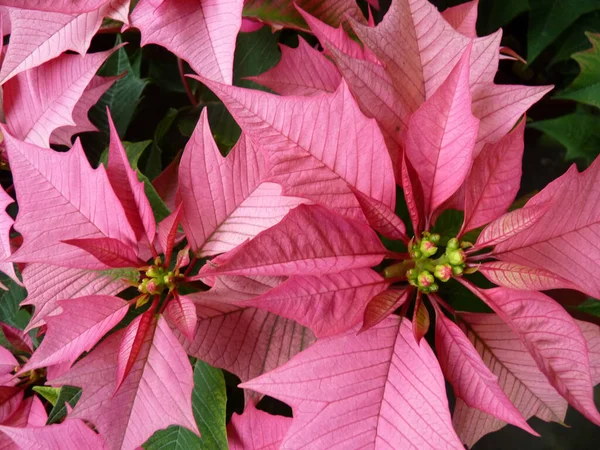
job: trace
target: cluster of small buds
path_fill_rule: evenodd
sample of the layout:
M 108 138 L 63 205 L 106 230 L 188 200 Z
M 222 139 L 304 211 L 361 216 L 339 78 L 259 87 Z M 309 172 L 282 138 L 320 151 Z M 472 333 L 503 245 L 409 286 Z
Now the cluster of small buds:
M 138 286 L 138 291 L 143 294 L 158 295 L 166 288 L 170 290 L 175 286 L 176 275 L 173 271 L 169 271 L 163 267 L 160 257 L 155 259 L 155 265 L 148 267 L 145 271 L 145 277 Z

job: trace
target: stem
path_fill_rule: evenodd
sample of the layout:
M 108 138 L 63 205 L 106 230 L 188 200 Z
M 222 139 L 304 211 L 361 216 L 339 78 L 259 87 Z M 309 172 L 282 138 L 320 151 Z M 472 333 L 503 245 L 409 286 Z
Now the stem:
M 162 314 L 166 308 L 166 307 L 171 300 L 177 295 L 176 291 L 172 292 L 169 292 L 166 297 L 165 300 L 161 306 L 160 311 L 159 309 L 158 314 Z
M 187 267 L 183 275 L 185 277 L 187 277 L 195 265 L 197 261 L 198 258 L 195 256 L 194 255 Z
M 191 104 L 194 108 L 198 105 L 197 101 L 194 96 L 189 85 L 188 80 L 184 73 L 183 62 L 182 58 L 177 58 L 178 67 L 181 80 L 187 95 L 189 99 Z
M 492 253 L 490 252 L 479 255 L 469 256 L 468 259 L 469 262 L 477 261 L 481 261 L 485 259 L 490 258 L 492 257 Z

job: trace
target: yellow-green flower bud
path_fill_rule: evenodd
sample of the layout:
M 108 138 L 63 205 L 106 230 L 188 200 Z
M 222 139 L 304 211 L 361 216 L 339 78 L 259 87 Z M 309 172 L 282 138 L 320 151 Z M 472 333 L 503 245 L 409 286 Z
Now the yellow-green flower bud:
M 447 282 L 452 276 L 452 267 L 448 264 L 442 264 L 435 266 L 434 276 L 443 282 Z
M 456 238 L 452 238 L 448 241 L 447 246 L 447 250 L 451 251 L 459 249 L 460 245 L 460 243 L 458 239 Z
M 463 264 L 466 260 L 466 256 L 463 250 L 461 249 L 457 249 L 459 250 L 454 250 L 446 253 L 448 260 L 451 265 L 459 265 Z
M 423 239 L 420 244 L 420 250 L 423 256 L 428 257 L 432 256 L 436 253 L 438 248 L 435 245 L 431 240 L 427 239 Z
M 463 274 L 464 270 L 461 266 L 453 266 L 452 268 L 452 272 L 454 276 L 459 276 Z
M 422 271 L 418 276 L 417 282 L 419 286 L 423 288 L 427 288 L 434 284 L 435 280 L 433 276 L 430 272 L 426 271 Z

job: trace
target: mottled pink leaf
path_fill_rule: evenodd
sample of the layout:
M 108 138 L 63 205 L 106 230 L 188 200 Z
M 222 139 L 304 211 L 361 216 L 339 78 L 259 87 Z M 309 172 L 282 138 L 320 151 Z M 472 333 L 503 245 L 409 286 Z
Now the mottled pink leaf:
M 69 417 L 88 420 L 96 427 L 111 449 L 133 450 L 140 446 L 157 430 L 173 425 L 180 425 L 198 433 L 192 412 L 191 397 L 193 386 L 193 374 L 187 356 L 163 318 L 159 318 L 155 331 L 147 334 L 131 372 L 116 394 L 115 370 L 120 344 L 124 331 L 119 331 L 111 335 L 60 379 L 53 380 L 52 384 L 78 386 L 82 388 L 82 395 Z
M 23 282 L 27 289 L 28 295 L 21 305 L 32 305 L 35 309 L 28 325 L 28 330 L 39 327 L 45 323 L 46 316 L 53 312 L 57 306 L 57 300 L 71 299 L 93 295 L 115 295 L 128 287 L 127 282 L 121 279 L 117 273 L 110 273 L 96 272 L 77 269 L 72 269 L 44 264 L 29 264 L 22 270 Z
M 156 44 L 163 46 L 182 59 L 186 60 L 195 72 L 209 79 L 224 83 L 231 84 L 233 75 L 233 61 L 236 38 L 241 25 L 243 0 L 183 0 L 165 2 L 154 6 L 150 0 L 141 0 L 131 14 L 131 25 L 141 30 L 141 45 Z
M 125 212 L 127 218 L 135 234 L 138 243 L 149 245 L 154 241 L 156 230 L 156 224 L 152 208 L 144 190 L 144 183 L 138 179 L 136 172 L 130 164 L 111 117 L 107 106 L 107 114 L 110 133 L 110 142 L 108 152 L 108 163 L 106 169 L 109 181 Z
M 488 144 L 474 161 L 471 171 L 465 182 L 465 210 L 464 221 L 459 235 L 493 221 L 506 212 L 514 200 L 520 187 L 524 141 L 525 119 L 523 119 L 519 126 L 495 144 Z
M 482 264 L 478 267 L 478 271 L 491 281 L 500 286 L 516 289 L 531 290 L 540 290 L 559 289 L 563 288 L 570 289 L 578 289 L 573 284 L 559 276 L 539 268 L 531 268 L 517 264 L 497 261 Z
M 190 295 L 197 307 L 198 325 L 193 342 L 189 342 L 181 336 L 180 341 L 189 354 L 203 360 L 216 367 L 224 369 L 236 375 L 243 381 L 256 377 L 281 365 L 314 342 L 315 338 L 311 331 L 295 322 L 261 310 L 236 306 L 235 302 L 247 300 L 263 293 L 280 283 L 281 279 L 264 277 L 253 279 L 242 277 L 226 277 L 218 277 L 212 290 Z M 255 402 L 261 397 L 247 392 L 247 396 Z
M 230 450 L 278 450 L 283 439 L 292 421 L 292 418 L 272 415 L 257 409 L 251 402 L 245 409 L 244 413 L 241 415 L 234 413 L 227 428 L 228 441 Z
M 469 51 L 467 50 L 449 76 L 431 98 L 426 101 L 410 119 L 405 149 L 406 154 L 412 165 L 418 169 L 418 175 L 423 191 L 425 222 L 428 224 L 434 211 L 456 192 L 467 176 L 472 164 L 472 154 L 479 124 L 478 120 L 471 114 L 471 97 L 468 84 L 469 58 Z
M 567 411 L 568 403 L 550 384 L 547 378 L 539 370 L 535 362 L 523 344 L 498 315 L 490 314 L 460 313 L 461 323 L 465 328 L 468 337 L 487 366 L 498 379 L 500 385 L 525 419 L 536 416 L 543 420 L 563 422 Z M 470 447 L 484 435 L 502 428 L 506 423 L 474 408 L 469 408 L 462 400 L 458 398 L 453 417 L 453 423 L 462 441 Z M 600 374 L 597 370 L 600 360 L 600 333 L 597 325 L 576 321 L 587 339 L 591 362 L 595 362 L 594 384 L 600 382 Z
M 50 137 L 50 143 L 55 144 L 64 145 L 68 147 L 72 145 L 72 136 L 79 133 L 98 131 L 97 127 L 91 123 L 88 117 L 88 111 L 97 103 L 100 98 L 113 84 L 120 76 L 110 77 L 106 77 L 94 76 L 73 109 L 72 114 L 75 125 L 69 125 L 60 127 L 54 130 Z
M 175 294 L 173 299 L 170 301 L 165 310 L 165 316 L 169 323 L 173 325 L 191 342 L 193 341 L 198 320 L 196 312 L 196 307 L 192 300 L 187 296 Z
M 281 196 L 281 186 L 270 182 L 265 182 L 264 160 L 250 140 L 243 135 L 226 158 L 222 157 L 209 128 L 207 112 L 204 110 L 193 134 L 185 148 L 179 168 L 179 197 L 182 203 L 182 225 L 191 248 L 201 256 L 209 256 L 228 251 L 264 230 L 278 223 L 290 209 L 306 201 L 300 198 Z
M 91 429 L 81 420 L 66 420 L 62 423 L 41 427 L 15 427 L 0 425 L 0 431 L 6 435 L 21 449 L 38 450 L 107 450 L 108 448 L 101 436 L 100 436 Z
M 175 244 L 178 226 L 179 226 L 182 208 L 181 203 L 171 214 L 161 221 L 158 227 L 157 239 L 161 249 L 165 256 L 165 260 L 164 264 L 168 267 L 171 259 L 173 248 Z
M 382 203 L 367 196 L 359 191 L 354 192 L 363 212 L 369 223 L 374 229 L 390 239 L 401 240 L 408 244 L 408 239 L 405 226 L 401 219 L 392 210 Z
M 10 242 L 10 231 L 14 222 L 11 216 L 6 211 L 7 206 L 14 202 L 14 199 L 6 193 L 4 189 L 0 186 L 0 270 L 8 276 L 18 284 L 22 284 L 15 273 L 14 267 L 12 262 L 7 261 L 10 257 L 12 253 Z
M 71 364 L 85 351 L 90 351 L 125 315 L 129 306 L 127 302 L 116 297 L 108 296 L 90 296 L 69 300 L 58 301 L 58 306 L 62 309 L 61 313 L 46 317 L 47 331 L 40 345 L 26 364 L 21 368 L 20 372 L 24 373 L 31 370 L 64 362 Z
M 321 52 L 307 44 L 300 35 L 298 47 L 292 48 L 280 44 L 281 54 L 281 59 L 276 66 L 261 74 L 253 77 L 249 77 L 250 80 L 265 86 L 282 95 L 312 95 L 324 92 L 334 92 L 340 84 L 341 76 L 335 65 L 324 56 Z
M 2 129 L 20 210 L 14 227 L 23 237 L 23 244 L 14 254 L 12 259 L 17 262 L 40 262 L 75 267 L 91 268 L 94 258 L 84 251 L 62 242 L 68 239 L 110 237 L 131 245 L 135 242 L 135 236 L 128 222 L 123 208 L 109 183 L 106 172 L 102 166 L 93 171 L 78 140 L 69 152 L 61 153 L 19 141 Z M 105 264 L 98 264 L 99 269 L 105 268 Z
M 600 159 L 582 173 L 578 173 L 574 166 L 565 174 L 554 181 L 527 203 L 526 208 L 548 204 L 548 208 L 537 222 L 527 229 L 497 245 L 494 251 L 496 257 L 505 261 L 536 268 L 544 269 L 564 278 L 577 285 L 578 289 L 594 297 L 600 297 L 600 248 L 598 242 L 600 231 Z
M 499 419 L 517 426 L 534 435 L 538 435 L 529 425 L 498 384 L 498 379 L 484 363 L 468 338 L 458 326 L 437 309 L 435 343 L 439 362 L 445 376 L 454 388 L 454 394 L 469 406 L 485 412 Z
M 56 12 L 58 11 L 67 14 L 88 12 L 97 9 L 109 1 L 110 0 L 0 0 L 0 6 L 4 6 L 50 12 Z
M 371 299 L 366 308 L 364 313 L 363 324 L 360 332 L 366 331 L 378 324 L 391 314 L 398 308 L 407 301 L 412 292 L 412 288 L 405 288 L 403 289 L 391 289 L 383 291 Z
M 114 50 L 84 55 L 64 54 L 43 65 L 18 74 L 3 84 L 4 110 L 8 129 L 12 135 L 21 140 L 43 147 L 49 147 L 49 140 L 52 132 L 61 127 L 75 125 L 73 114 L 75 107 L 98 70 Z
M 367 268 L 320 276 L 292 276 L 286 281 L 262 295 L 253 299 L 243 302 L 243 304 L 260 308 L 295 321 L 311 329 L 318 338 L 324 337 L 344 332 L 353 327 L 362 319 L 364 310 L 368 302 L 375 296 L 387 288 L 388 284 L 382 277 L 372 270 Z
M 0 83 L 4 83 L 16 74 L 40 65 L 58 56 L 66 50 L 72 50 L 83 56 L 89 47 L 92 38 L 98 30 L 104 17 L 109 17 L 120 11 L 128 9 L 130 0 L 112 0 L 99 7 L 81 14 L 70 14 L 62 12 L 51 12 L 13 8 L 9 8 L 11 27 L 10 43 L 0 71 Z
M 263 92 L 218 84 L 202 79 L 224 102 L 245 133 L 266 153 L 273 181 L 282 184 L 285 194 L 304 197 L 323 204 L 350 217 L 365 220 L 351 188 L 354 188 L 393 209 L 395 205 L 395 184 L 391 161 L 380 131 L 374 120 L 368 119 L 361 113 L 344 82 L 335 93 L 306 97 L 282 97 Z
M 472 0 L 456 6 L 448 8 L 442 12 L 442 17 L 457 31 L 467 37 L 472 38 L 477 38 L 476 29 L 476 25 L 479 0 Z
M 131 268 L 140 266 L 143 262 L 137 258 L 136 251 L 130 246 L 116 239 L 110 238 L 93 238 L 91 239 L 70 239 L 61 241 L 65 243 L 81 249 L 88 253 L 107 268 Z M 97 262 L 90 262 L 90 268 L 97 268 Z
M 281 448 L 342 448 L 350 441 L 355 448 L 377 448 L 382 447 L 432 449 L 464 449 L 451 426 L 443 377 L 434 354 L 424 340 L 419 347 L 414 339 L 409 321 L 394 316 L 357 336 L 355 330 L 321 340 L 281 367 L 241 385 L 282 400 L 293 407 L 294 419 Z
M 577 325 L 568 313 L 556 302 L 542 293 L 504 288 L 498 288 L 482 290 L 468 284 L 463 283 L 490 306 L 507 324 L 523 344 L 535 362 L 539 370 L 545 375 L 552 386 L 574 407 L 594 423 L 600 424 L 600 416 L 594 403 L 588 351 L 586 341 Z
M 374 266 L 380 263 L 386 252 L 376 234 L 366 224 L 341 217 L 318 205 L 300 205 L 294 209 L 278 224 L 258 234 L 255 238 L 212 260 L 210 264 L 203 267 L 201 274 L 221 274 L 255 276 L 260 275 L 278 276 L 297 275 L 321 275 Z

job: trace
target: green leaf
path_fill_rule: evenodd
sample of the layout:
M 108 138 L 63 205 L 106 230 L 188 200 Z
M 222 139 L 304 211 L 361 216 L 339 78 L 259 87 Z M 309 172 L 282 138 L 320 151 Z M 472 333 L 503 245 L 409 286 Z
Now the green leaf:
M 154 135 L 152 148 L 148 159 L 146 163 L 144 172 L 149 179 L 152 180 L 160 174 L 162 170 L 162 152 L 160 146 L 161 142 L 173 124 L 179 112 L 175 109 L 171 108 L 159 123 L 156 128 Z
M 60 388 L 56 388 L 45 386 L 35 386 L 31 389 L 36 392 L 42 396 L 47 400 L 54 406 L 56 405 L 59 396 Z
M 126 73 L 121 79 L 117 80 L 90 111 L 90 119 L 107 137 L 109 132 L 106 111 L 108 105 L 116 128 L 120 136 L 124 135 L 132 119 L 144 89 L 148 82 L 140 78 L 139 69 L 142 53 L 137 51 L 131 63 L 125 48 L 121 48 L 110 56 L 98 73 L 103 76 L 114 76 Z M 121 37 L 117 35 L 116 46 L 122 42 Z
M 79 387 L 66 386 L 62 386 L 55 404 L 49 415 L 47 423 L 48 425 L 57 423 L 65 417 L 67 413 L 66 402 L 72 407 L 74 407 L 81 396 L 82 391 Z
M 490 34 L 501 28 L 510 22 L 519 15 L 529 10 L 529 4 L 528 0 L 506 0 L 502 1 L 494 0 L 480 0 L 478 14 L 477 27 L 478 35 L 482 36 Z
M 598 300 L 593 298 L 589 298 L 583 303 L 577 307 L 577 309 L 586 313 L 596 316 L 600 317 L 600 300 Z
M 540 55 L 543 50 L 555 41 L 557 37 L 579 18 L 581 15 L 600 9 L 600 2 L 597 0 L 529 0 L 531 7 L 528 35 L 528 52 L 527 57 L 530 64 Z
M 255 89 L 267 90 L 266 88 L 243 78 L 257 75 L 266 71 L 271 68 L 279 62 L 281 56 L 278 44 L 278 39 L 279 33 L 273 33 L 269 27 L 264 27 L 259 30 L 251 33 L 240 33 L 237 38 L 234 60 L 234 69 L 233 73 L 235 85 Z
M 14 281 L 4 274 L 0 272 L 0 282 L 6 286 L 8 290 L 0 290 L 0 321 L 16 327 L 23 330 L 27 325 L 31 315 L 24 309 L 19 308 L 20 303 L 27 297 L 27 291 L 21 286 L 17 285 Z
M 600 108 L 600 34 L 585 33 L 592 45 L 592 48 L 572 55 L 572 58 L 576 60 L 580 66 L 580 73 L 570 86 L 564 91 L 554 98 L 569 99 L 574 100 Z
M 160 222 L 170 214 L 170 211 L 161 198 L 148 178 L 144 175 L 138 170 L 137 173 L 139 180 L 144 182 L 144 190 L 147 197 L 152 208 L 155 217 L 156 223 Z
M 122 142 L 124 148 L 129 162 L 131 166 L 134 170 L 138 168 L 138 163 L 141 156 L 145 150 L 153 141 L 147 140 L 146 141 L 134 142 Z M 103 152 L 100 158 L 100 163 L 107 165 L 108 163 L 108 148 L 103 151 Z
M 574 53 L 588 49 L 590 44 L 585 32 L 589 32 L 596 33 L 600 32 L 600 10 L 581 17 L 557 40 L 557 49 L 553 58 L 550 64 L 556 64 L 562 62 L 568 61 Z
M 534 122 L 527 126 L 543 132 L 557 141 L 567 149 L 566 159 L 571 160 L 582 159 L 585 163 L 590 164 L 600 152 L 600 115 L 583 112 L 578 112 L 553 119 Z
M 179 427 L 171 427 L 157 432 L 142 446 L 146 450 L 175 450 L 202 449 L 211 450 L 228 449 L 225 421 L 226 417 L 226 394 L 225 383 L 222 371 L 214 368 L 203 361 L 197 360 L 194 366 L 194 389 L 192 393 L 192 403 L 194 416 L 202 437 L 201 439 L 189 430 Z

